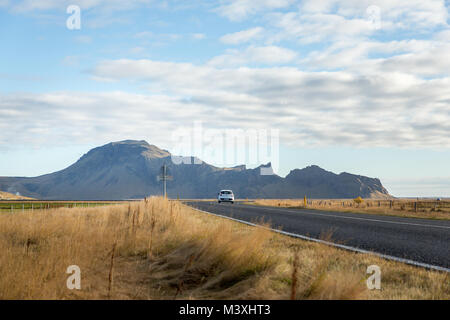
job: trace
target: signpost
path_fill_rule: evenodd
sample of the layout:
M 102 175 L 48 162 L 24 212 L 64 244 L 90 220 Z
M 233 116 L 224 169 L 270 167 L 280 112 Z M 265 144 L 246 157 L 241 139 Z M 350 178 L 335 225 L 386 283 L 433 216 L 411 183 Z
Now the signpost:
M 165 163 L 161 168 L 161 173 L 158 177 L 158 181 L 163 181 L 163 192 L 164 198 L 167 198 L 167 189 L 166 187 L 167 181 L 172 180 L 173 180 L 173 177 L 168 174 L 168 167 Z

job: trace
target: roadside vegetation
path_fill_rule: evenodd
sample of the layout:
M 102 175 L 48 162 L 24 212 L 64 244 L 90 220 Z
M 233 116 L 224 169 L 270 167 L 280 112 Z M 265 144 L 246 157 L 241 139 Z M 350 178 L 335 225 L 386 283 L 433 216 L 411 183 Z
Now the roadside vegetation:
M 450 299 L 450 292 L 448 274 L 414 267 L 382 259 L 372 255 L 353 253 L 319 244 L 296 239 L 199 212 L 177 201 L 169 201 L 162 198 L 151 198 L 146 201 L 99 207 L 60 208 L 0 214 L 0 299 L 291 299 Z M 368 290 L 366 269 L 370 265 L 378 265 L 382 270 L 381 290 Z M 72 264 L 81 268 L 81 290 L 69 290 L 66 285 L 67 277 L 66 270 Z
M 308 200 L 305 207 L 304 199 L 256 199 L 253 201 L 244 203 L 251 205 L 271 206 L 298 209 L 311 209 L 329 211 L 361 213 L 383 215 L 404 217 L 446 220 L 450 220 L 450 200 L 434 201 L 436 200 L 407 200 L 403 199 L 387 200 L 381 200 L 363 199 L 359 200 L 345 199 L 330 199 Z
M 32 200 L 34 201 L 26 200 L 0 200 L 0 213 L 4 212 L 14 213 L 22 211 L 29 210 L 33 211 L 38 210 L 60 208 L 66 208 L 89 207 L 93 207 L 109 205 L 122 203 L 118 201 L 111 202 L 91 201 L 42 201 Z

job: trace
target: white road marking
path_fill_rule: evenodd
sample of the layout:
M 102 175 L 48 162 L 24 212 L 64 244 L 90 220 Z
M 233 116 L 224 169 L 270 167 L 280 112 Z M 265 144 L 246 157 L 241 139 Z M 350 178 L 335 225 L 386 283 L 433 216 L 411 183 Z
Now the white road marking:
M 252 226 L 268 230 L 289 236 L 323 244 L 339 248 L 350 251 L 361 253 L 374 255 L 382 258 L 416 266 L 434 270 L 446 272 L 450 272 L 450 269 L 443 267 L 420 262 L 408 259 L 401 258 L 372 251 L 370 251 L 358 248 L 317 239 L 306 236 L 266 227 L 252 223 L 247 221 L 209 212 L 194 207 L 190 207 L 197 211 L 216 216 Z

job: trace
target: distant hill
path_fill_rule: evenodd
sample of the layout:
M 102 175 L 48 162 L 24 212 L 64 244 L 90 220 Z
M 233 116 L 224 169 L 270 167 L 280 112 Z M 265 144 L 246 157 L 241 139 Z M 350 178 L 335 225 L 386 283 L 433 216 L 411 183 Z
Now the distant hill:
M 0 190 L 16 193 L 40 199 L 71 200 L 105 200 L 142 198 L 149 195 L 158 195 L 162 193 L 161 183 L 157 181 L 161 166 L 166 163 L 174 181 L 169 181 L 167 186 L 168 196 L 175 198 L 214 198 L 220 189 L 232 189 L 238 198 L 303 198 L 305 195 L 310 198 L 354 198 L 360 196 L 364 198 L 380 198 L 391 197 L 378 179 L 345 173 L 335 174 L 316 166 L 293 170 L 284 178 L 277 175 L 260 175 L 260 167 L 270 167 L 270 163 L 254 169 L 246 169 L 245 165 L 232 168 L 219 168 L 203 162 L 199 164 L 173 164 L 170 153 L 144 141 L 127 140 L 108 144 L 92 149 L 75 163 L 62 171 L 31 178 L 19 177 L 0 177 Z
M 26 197 L 19 195 L 12 194 L 7 192 L 0 191 L 0 200 L 32 200 L 32 198 Z

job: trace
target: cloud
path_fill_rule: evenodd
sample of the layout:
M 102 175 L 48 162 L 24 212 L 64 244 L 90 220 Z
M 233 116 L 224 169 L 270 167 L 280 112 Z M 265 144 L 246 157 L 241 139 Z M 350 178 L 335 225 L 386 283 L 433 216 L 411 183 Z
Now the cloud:
M 446 30 L 444 30 L 435 34 L 433 37 L 436 40 L 446 42 L 450 42 L 450 29 Z
M 71 92 L 40 94 L 12 94 L 0 96 L 0 145 L 15 143 L 43 143 L 49 139 L 61 141 L 91 141 L 93 137 L 110 140 L 143 135 L 162 145 L 169 145 L 168 136 L 173 129 L 182 126 L 190 126 L 194 120 L 202 121 L 205 127 L 244 129 L 254 128 L 279 129 L 282 143 L 297 146 L 340 145 L 358 147 L 427 147 L 450 148 L 450 78 L 422 79 L 409 74 L 382 73 L 368 77 L 343 71 L 327 72 L 305 72 L 293 67 L 219 69 L 212 66 L 144 60 L 121 59 L 104 61 L 91 70 L 93 76 L 112 81 L 127 81 L 148 89 L 148 94 L 135 94 L 122 92 L 102 93 Z M 35 121 L 35 114 L 40 114 L 40 121 Z
M 384 42 L 368 40 L 355 43 L 351 41 L 342 41 L 331 45 L 320 51 L 312 51 L 299 62 L 306 70 L 329 70 L 344 69 L 353 73 L 368 75 L 382 73 L 399 73 L 410 74 L 419 77 L 439 77 L 448 75 L 450 68 L 450 61 L 447 57 L 450 50 L 450 45 L 447 41 L 427 40 L 416 40 L 412 40 L 390 41 Z
M 206 38 L 206 35 L 203 33 L 193 33 L 192 32 L 191 37 L 196 40 L 201 40 Z
M 306 1 L 298 2 L 298 9 L 285 12 L 269 12 L 266 16 L 266 20 L 279 32 L 274 38 L 279 41 L 295 39 L 301 43 L 331 42 L 351 39 L 356 42 L 361 39 L 387 32 L 401 31 L 416 34 L 425 34 L 439 27 L 448 28 L 448 11 L 444 1 L 438 0 L 423 1 L 413 0 L 407 2 L 399 0 L 393 1 L 381 0 L 376 2 L 365 0 L 353 0 L 347 1 L 326 0 L 322 1 Z
M 135 33 L 134 38 L 138 39 L 148 44 L 159 45 L 178 40 L 183 38 L 183 34 L 169 33 L 154 33 L 150 31 L 142 31 L 142 32 Z
M 79 35 L 81 36 L 77 36 L 76 35 L 75 40 L 77 43 L 88 44 L 92 43 L 92 37 L 85 35 Z
M 220 38 L 220 41 L 226 44 L 230 44 L 235 45 L 248 42 L 249 41 L 253 39 L 259 35 L 264 31 L 264 29 L 260 27 L 256 27 L 254 28 L 253 28 L 237 32 L 228 34 L 225 35 Z
M 32 17 L 46 23 L 52 23 L 60 25 L 64 22 L 64 26 L 68 16 L 66 9 L 72 5 L 76 5 L 80 7 L 81 11 L 81 20 L 82 18 L 81 28 L 92 28 L 90 29 L 101 28 L 114 24 L 131 24 L 135 22 L 133 18 L 129 16 L 133 10 L 143 7 L 158 6 L 158 3 L 153 0 L 131 0 L 127 1 L 115 0 L 41 0 L 37 1 L 33 0 L 20 0 L 7 2 L 3 5 L 10 13 L 21 14 Z
M 12 11 L 17 12 L 46 11 L 44 10 L 62 9 L 66 8 L 70 5 L 78 5 L 82 9 L 101 8 L 114 11 L 134 9 L 138 6 L 148 4 L 149 0 L 130 0 L 126 1 L 116 0 L 41 0 L 37 1 L 33 0 L 20 0 L 8 3 L 7 3 Z
M 70 66 L 71 67 L 79 65 L 80 59 L 80 57 L 78 56 L 66 56 L 62 61 L 62 65 L 66 66 Z
M 273 25 L 279 29 L 279 36 L 280 40 L 285 39 L 295 39 L 302 43 L 314 43 L 324 41 L 328 42 L 337 40 L 354 39 L 355 37 L 366 36 L 375 32 L 369 20 L 361 18 L 347 19 L 342 16 L 334 14 L 325 14 L 321 13 L 313 14 L 305 14 L 298 12 L 290 12 L 288 13 L 277 13 L 272 15 Z
M 368 76 L 341 71 L 337 72 L 305 72 L 293 67 L 257 69 L 259 68 L 219 69 L 209 66 L 197 66 L 190 64 L 169 63 L 147 60 L 115 60 L 102 62 L 93 72 L 98 76 L 117 80 L 126 79 L 143 82 L 150 90 L 162 88 L 168 93 L 182 97 L 189 97 L 189 101 L 214 109 L 220 106 L 234 110 L 239 117 L 229 119 L 230 123 L 244 124 L 259 123 L 263 126 L 267 126 L 267 118 L 271 119 L 270 124 L 282 128 L 288 139 L 296 144 L 330 144 L 409 147 L 426 146 L 450 147 L 450 115 L 448 107 L 450 99 L 450 77 L 427 80 L 405 73 L 380 73 Z
M 134 47 L 129 50 L 130 54 L 136 55 L 140 55 L 144 53 L 145 53 L 146 48 L 142 47 L 136 46 L 138 47 Z
M 44 94 L 18 94 L 0 95 L 0 129 L 2 133 L 0 140 L 0 147 L 8 146 L 14 143 L 25 145 L 45 145 L 51 140 L 54 145 L 63 144 L 69 142 L 78 142 L 85 143 L 121 140 L 125 137 L 144 137 L 151 141 L 166 143 L 170 142 L 166 137 L 170 137 L 170 132 L 177 127 L 177 122 L 182 121 L 185 115 L 179 113 L 183 105 L 179 100 L 164 96 L 150 96 L 120 92 L 89 93 L 85 92 L 56 92 Z M 194 115 L 200 112 L 191 106 L 189 111 Z M 22 120 L 13 125 L 10 121 L 20 119 Z M 37 113 L 40 121 L 35 121 Z
M 258 13 L 262 11 L 285 8 L 290 6 L 294 1 L 292 0 L 224 0 L 221 5 L 216 8 L 216 12 L 223 16 L 224 16 L 233 21 L 237 21 L 242 20 L 246 18 L 250 15 Z
M 225 54 L 212 58 L 208 63 L 209 65 L 219 67 L 248 66 L 262 64 L 272 65 L 285 64 L 293 61 L 297 56 L 296 52 L 288 49 L 275 46 L 266 46 L 264 47 L 249 47 L 242 51 L 238 50 L 228 50 Z
M 167 145 L 167 132 L 181 125 L 190 125 L 194 119 L 203 121 L 204 125 L 213 128 L 280 128 L 282 142 L 297 146 L 320 145 L 337 145 L 373 147 L 423 147 L 450 148 L 450 76 L 448 11 L 443 1 L 394 1 L 380 0 L 375 4 L 380 8 L 380 28 L 375 28 L 367 9 L 372 3 L 368 1 L 325 1 L 226 0 L 215 6 L 217 12 L 233 21 L 257 16 L 257 26 L 249 26 L 244 30 L 222 36 L 220 42 L 230 45 L 245 45 L 208 58 L 209 51 L 204 52 L 206 62 L 199 64 L 150 60 L 117 59 L 100 61 L 89 72 L 92 80 L 124 83 L 146 94 L 120 92 L 65 92 L 0 94 L 0 145 L 15 143 L 45 143 L 49 140 L 91 142 L 94 137 L 103 140 L 121 139 L 125 136 L 146 136 L 152 142 Z M 135 34 L 134 43 L 129 45 L 131 53 L 138 54 L 150 44 L 181 39 L 204 39 L 204 34 L 158 34 L 145 31 Z M 120 1 L 86 0 L 79 2 L 83 8 L 102 8 L 106 11 L 145 5 L 144 1 Z M 65 1 L 44 0 L 39 2 L 21 1 L 15 3 L 17 10 L 44 10 L 66 5 Z M 40 121 L 35 121 L 36 114 L 40 114 Z M 66 63 L 76 62 L 68 57 Z

